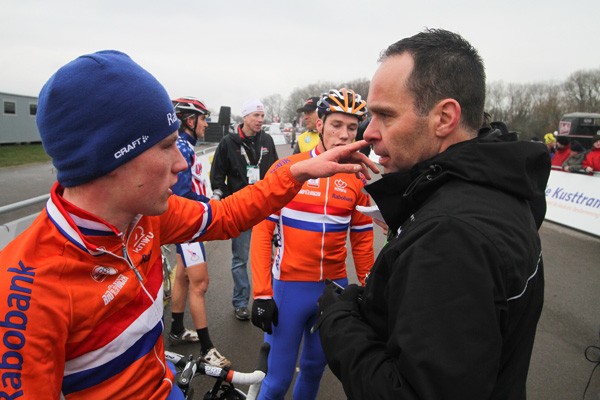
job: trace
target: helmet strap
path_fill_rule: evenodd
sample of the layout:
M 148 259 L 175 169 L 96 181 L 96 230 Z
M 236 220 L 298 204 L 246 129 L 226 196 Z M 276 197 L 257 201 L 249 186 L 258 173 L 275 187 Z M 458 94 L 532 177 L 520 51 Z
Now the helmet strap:
M 198 120 L 197 116 L 194 114 L 190 114 L 189 116 L 184 119 L 185 123 L 185 128 L 188 130 L 192 129 L 191 130 L 192 136 L 196 138 L 197 140 L 196 127 L 197 129 Z M 193 129 L 192 127 L 191 129 L 187 123 L 187 122 L 191 117 L 196 117 L 194 121 Z
M 325 127 L 325 122 L 328 115 L 329 114 L 325 114 L 322 120 L 323 121 L 321 130 L 319 133 L 319 137 L 323 147 L 324 151 L 327 151 L 327 149 L 324 142 L 323 134 Z

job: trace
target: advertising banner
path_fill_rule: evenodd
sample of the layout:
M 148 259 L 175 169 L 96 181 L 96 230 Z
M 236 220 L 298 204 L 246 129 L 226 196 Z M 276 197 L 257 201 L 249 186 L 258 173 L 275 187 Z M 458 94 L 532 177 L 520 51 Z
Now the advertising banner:
M 547 206 L 546 219 L 566 226 L 592 234 L 596 236 L 600 236 L 600 176 L 597 175 L 593 176 L 552 170 L 548 182 L 546 189 L 546 196 Z

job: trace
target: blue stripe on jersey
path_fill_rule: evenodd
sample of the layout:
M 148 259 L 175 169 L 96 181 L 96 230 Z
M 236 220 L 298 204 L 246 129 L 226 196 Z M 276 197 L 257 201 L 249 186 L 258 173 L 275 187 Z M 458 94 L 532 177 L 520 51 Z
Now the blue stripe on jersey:
M 336 232 L 345 231 L 349 229 L 349 224 L 342 224 L 324 223 L 304 221 L 290 218 L 282 215 L 282 221 L 283 225 L 303 230 L 317 232 Z
M 351 227 L 350 230 L 353 232 L 358 232 L 371 231 L 373 230 L 373 226 L 372 225 L 370 226 L 355 227 Z
M 79 226 L 78 227 L 78 228 L 82 234 L 86 235 L 87 236 L 117 236 L 111 231 L 104 231 L 87 228 Z
M 132 345 L 127 351 L 103 365 L 63 377 L 62 391 L 65 395 L 86 389 L 107 380 L 120 373 L 136 361 L 144 356 L 151 351 L 159 338 L 163 334 L 162 321 L 159 321 L 153 329 L 145 334 Z
M 206 209 L 205 212 L 207 215 L 207 219 L 206 224 L 200 235 L 204 234 L 210 225 L 211 225 L 213 217 L 212 210 L 210 203 L 202 203 L 206 205 Z

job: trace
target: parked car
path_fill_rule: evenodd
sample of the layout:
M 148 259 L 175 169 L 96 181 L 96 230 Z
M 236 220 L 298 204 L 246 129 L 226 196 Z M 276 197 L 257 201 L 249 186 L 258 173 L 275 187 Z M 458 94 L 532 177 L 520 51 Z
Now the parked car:
M 268 126 L 268 130 L 267 133 L 269 133 L 271 135 L 277 134 L 281 134 L 282 132 L 280 123 L 272 123 Z

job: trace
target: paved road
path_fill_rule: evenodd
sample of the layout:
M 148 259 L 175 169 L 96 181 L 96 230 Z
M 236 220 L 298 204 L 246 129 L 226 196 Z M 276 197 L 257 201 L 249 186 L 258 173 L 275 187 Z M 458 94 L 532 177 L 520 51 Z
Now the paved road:
M 24 200 L 32 198 L 49 193 L 49 191 L 56 178 L 56 174 L 51 163 L 47 162 L 17 167 L 8 167 L 0 168 L 0 206 L 11 204 Z M 0 223 L 5 223 L 40 211 L 43 207 L 45 203 L 40 203 L 35 205 L 29 206 L 21 210 L 0 215 Z
M 600 325 L 600 239 L 546 222 L 540 230 L 543 243 L 546 268 L 546 288 L 545 303 L 537 334 L 528 383 L 529 400 L 566 399 L 580 399 L 593 367 L 583 356 L 585 348 L 590 345 L 600 345 L 599 333 Z M 231 255 L 230 241 L 217 241 L 206 244 L 211 281 L 207 299 L 209 324 L 212 339 L 219 350 L 233 361 L 235 367 L 245 371 L 253 369 L 258 348 L 263 339 L 260 331 L 248 322 L 240 322 L 234 318 L 231 303 L 232 282 L 229 270 Z M 3 189 L 0 193 L 0 205 L 6 204 L 47 193 L 54 177 L 49 166 L 38 165 L 33 167 L 0 169 L 0 179 Z M 326 369 L 318 399 L 345 399 L 340 383 L 330 372 Z M 586 399 L 600 399 L 600 370 L 597 369 Z M 207 378 L 201 378 L 197 382 L 198 399 L 213 383 Z M 186 354 L 197 352 L 194 346 L 179 346 L 170 349 Z M 278 147 L 279 156 L 288 155 L 289 147 L 282 145 Z M 377 249 L 382 246 L 383 236 L 377 231 L 375 245 Z M 169 309 L 165 311 L 166 333 L 170 322 Z M 191 319 L 186 312 L 186 324 L 191 328 Z

